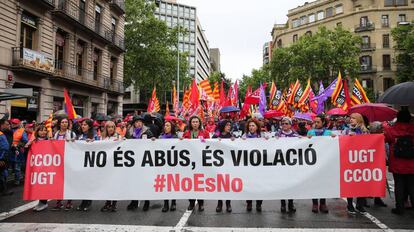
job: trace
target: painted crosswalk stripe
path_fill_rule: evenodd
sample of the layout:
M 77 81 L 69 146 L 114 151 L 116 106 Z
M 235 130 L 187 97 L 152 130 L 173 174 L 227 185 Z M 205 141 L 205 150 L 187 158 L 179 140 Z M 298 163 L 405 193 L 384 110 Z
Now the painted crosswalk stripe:
M 189 231 L 196 232 L 267 232 L 271 231 L 282 232 L 355 232 L 377 232 L 379 229 L 358 229 L 340 228 L 342 229 L 334 228 L 244 228 L 222 227 L 184 227 L 179 230 L 175 227 L 161 226 L 148 226 L 126 225 L 116 225 L 94 224 L 72 224 L 50 223 L 0 223 L 0 231 L 31 231 L 54 232 L 70 232 L 77 231 L 100 232 L 120 231 L 127 232 L 137 231 L 144 232 L 156 232 L 154 231 L 169 232 Z M 398 232 L 407 232 L 411 230 L 398 230 Z

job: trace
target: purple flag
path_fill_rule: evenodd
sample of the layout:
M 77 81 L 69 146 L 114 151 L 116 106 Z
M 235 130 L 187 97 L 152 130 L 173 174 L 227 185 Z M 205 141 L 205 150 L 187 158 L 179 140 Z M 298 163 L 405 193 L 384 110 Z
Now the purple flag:
M 266 98 L 265 89 L 263 85 L 261 85 L 260 88 L 260 96 L 259 107 L 259 111 L 262 116 L 264 116 L 266 109 L 267 102 Z
M 322 98 L 326 100 L 329 96 L 330 97 L 335 89 L 337 80 L 336 78 L 322 93 L 319 92 L 318 96 L 317 96 L 310 100 L 312 101 L 317 100 L 319 101 L 320 98 Z
M 323 95 L 323 97 L 319 98 L 316 112 L 318 114 L 322 114 L 320 113 L 324 112 L 324 103 L 327 99 L 326 95 Z M 323 94 L 325 90 L 323 85 L 322 81 L 320 81 L 320 85 L 318 95 L 319 96 Z

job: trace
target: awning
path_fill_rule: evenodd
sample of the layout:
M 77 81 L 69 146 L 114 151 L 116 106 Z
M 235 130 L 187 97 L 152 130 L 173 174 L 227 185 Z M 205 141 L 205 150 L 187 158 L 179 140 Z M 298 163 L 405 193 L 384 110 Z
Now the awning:
M 11 88 L 13 89 L 8 89 L 0 90 L 0 101 L 25 98 L 32 97 L 33 97 L 33 89 L 31 88 Z

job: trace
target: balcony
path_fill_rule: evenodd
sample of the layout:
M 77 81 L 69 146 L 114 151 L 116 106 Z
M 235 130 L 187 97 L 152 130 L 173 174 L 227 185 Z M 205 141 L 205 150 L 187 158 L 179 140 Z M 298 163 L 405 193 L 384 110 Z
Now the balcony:
M 370 31 L 375 30 L 375 24 L 371 22 L 368 22 L 364 24 L 359 24 L 355 26 L 355 30 L 353 31 L 358 32 Z
M 45 8 L 47 10 L 51 10 L 55 8 L 55 0 L 36 0 L 36 3 L 40 5 L 38 6 L 42 6 L 42 8 Z
M 376 44 L 374 43 L 362 43 L 360 46 L 362 52 L 376 51 L 375 50 L 376 48 Z
M 362 74 L 368 74 L 377 72 L 377 67 L 372 65 L 361 64 L 359 73 Z
M 105 37 L 108 38 L 111 42 L 112 43 L 108 45 L 113 48 L 118 50 L 119 52 L 123 52 L 125 51 L 125 47 L 124 38 L 116 34 L 111 30 L 107 30 L 109 31 L 106 31 Z
M 82 68 L 80 68 L 76 65 L 61 61 L 56 61 L 55 64 L 54 75 L 56 78 L 60 78 L 67 81 L 72 82 L 83 85 L 89 85 L 87 86 L 117 93 L 123 93 L 123 82 L 117 81 L 110 82 L 108 77 L 102 76 L 104 75 L 94 73 L 93 70 Z
M 111 42 L 111 39 L 106 37 L 106 31 L 109 29 L 100 22 L 95 20 L 95 17 L 82 9 L 73 2 L 69 0 L 60 0 L 58 6 L 52 12 L 53 15 L 62 17 L 73 25 L 77 26 L 81 30 L 90 35 L 101 40 L 105 43 Z
M 45 76 L 53 74 L 54 68 L 53 59 L 48 55 L 41 52 L 35 51 L 27 48 L 19 47 L 12 47 L 12 66 L 13 70 L 18 71 L 23 71 Z
M 125 4 L 124 0 L 111 0 L 109 4 L 110 8 L 114 11 L 118 12 L 120 14 L 124 14 L 125 12 Z

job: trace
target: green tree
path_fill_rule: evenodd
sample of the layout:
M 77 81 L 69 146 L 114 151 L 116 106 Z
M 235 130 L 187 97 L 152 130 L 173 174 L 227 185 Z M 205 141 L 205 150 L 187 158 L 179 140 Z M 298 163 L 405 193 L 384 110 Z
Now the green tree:
M 214 86 L 215 81 L 216 82 L 219 84 L 219 88 L 220 88 L 221 82 L 224 81 L 224 88 L 226 92 L 227 92 L 230 87 L 232 84 L 232 83 L 231 79 L 227 78 L 226 77 L 225 73 L 219 72 L 212 72 L 210 73 L 209 82 L 213 90 Z
M 414 81 L 414 27 L 413 23 L 408 25 L 400 25 L 394 28 L 391 33 L 393 38 L 396 43 L 395 48 L 397 51 L 397 55 L 395 61 L 397 65 L 397 78 L 399 82 Z
M 132 84 L 137 88 L 146 93 L 150 93 L 154 86 L 156 86 L 158 96 L 167 91 L 171 91 L 173 83 L 176 79 L 177 73 L 177 58 L 178 54 L 180 58 L 180 86 L 188 85 L 190 81 L 188 74 L 188 60 L 187 62 L 188 53 L 179 53 L 178 50 L 178 33 L 185 34 L 185 30 L 177 27 L 172 29 L 167 26 L 165 22 L 156 19 L 154 15 L 155 5 L 152 1 L 140 0 L 126 0 L 126 13 L 125 36 L 126 50 L 124 64 L 124 76 L 125 86 Z
M 341 27 L 337 27 L 333 30 L 329 30 L 322 26 L 314 35 L 304 35 L 298 41 L 287 47 L 275 49 L 272 55 L 272 60 L 270 64 L 270 68 L 271 78 L 276 80 L 277 86 L 283 88 L 288 87 L 289 83 L 295 82 L 297 78 L 304 84 L 307 79 L 311 78 L 313 82 L 323 81 L 325 86 L 337 76 L 339 70 L 347 73 L 352 77 L 358 77 L 359 66 L 359 61 L 361 38 L 344 29 Z

